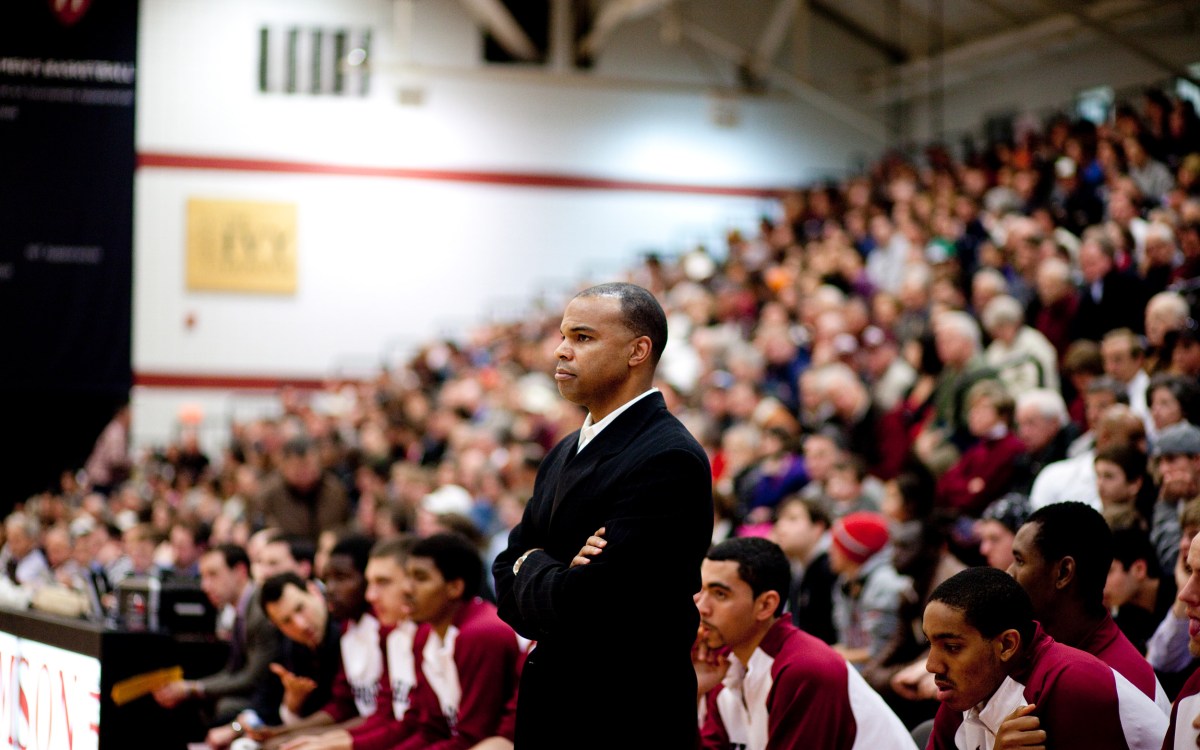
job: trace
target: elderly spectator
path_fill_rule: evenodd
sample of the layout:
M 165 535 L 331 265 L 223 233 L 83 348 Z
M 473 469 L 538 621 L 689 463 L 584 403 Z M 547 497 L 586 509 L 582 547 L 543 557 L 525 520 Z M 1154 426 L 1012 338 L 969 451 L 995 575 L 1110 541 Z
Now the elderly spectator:
M 40 525 L 35 517 L 19 511 L 14 511 L 4 521 L 5 541 L 4 546 L 0 550 L 0 570 L 11 583 L 24 586 L 35 586 L 47 582 L 50 577 L 50 569 L 45 556 L 38 546 L 40 530 Z
M 1016 459 L 1011 488 L 1015 491 L 1028 495 L 1035 477 L 1049 464 L 1067 457 L 1068 447 L 1078 434 L 1078 429 L 1070 420 L 1065 402 L 1058 391 L 1045 388 L 1036 388 L 1021 394 L 1016 398 L 1015 415 L 1016 434 L 1025 445 L 1025 452 Z
M 934 337 L 937 354 L 943 366 L 931 397 L 934 408 L 933 420 L 914 445 L 917 456 L 936 474 L 944 472 L 973 441 L 968 424 L 966 394 L 977 381 L 995 377 L 995 371 L 986 366 L 981 354 L 981 332 L 975 320 L 966 313 L 958 311 L 942 312 L 935 321 Z
M 1183 295 L 1175 291 L 1161 291 L 1151 297 L 1146 306 L 1144 316 L 1144 325 L 1146 337 L 1146 357 L 1145 368 L 1150 375 L 1166 369 L 1171 364 L 1165 348 L 1165 341 L 1169 332 L 1176 332 L 1185 327 L 1190 312 L 1188 302 Z
M 1059 386 L 1058 357 L 1054 347 L 1042 333 L 1024 323 L 1025 311 L 1015 298 L 1005 295 L 998 295 L 983 308 L 982 317 L 983 328 L 993 339 L 984 352 L 984 360 L 988 366 L 997 371 L 999 379 L 1007 386 L 1010 393 L 1015 397 L 1035 388 L 1045 388 L 1057 390 Z
M 1073 283 L 1071 267 L 1065 260 L 1053 257 L 1045 260 L 1038 267 L 1035 284 L 1037 296 L 1027 311 L 1027 320 L 1052 343 L 1061 359 L 1065 358 L 1072 339 L 1070 331 L 1079 304 L 1080 296 Z

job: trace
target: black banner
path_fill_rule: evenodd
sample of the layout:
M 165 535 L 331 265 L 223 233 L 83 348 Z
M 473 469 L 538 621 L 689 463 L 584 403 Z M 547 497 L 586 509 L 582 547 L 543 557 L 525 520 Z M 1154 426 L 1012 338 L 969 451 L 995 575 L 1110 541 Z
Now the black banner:
M 0 504 L 22 499 L 29 489 L 38 489 L 60 469 L 79 466 L 115 404 L 127 397 L 131 384 L 131 349 L 133 190 L 135 162 L 134 109 L 138 7 L 136 0 L 4 0 L 0 5 L 0 391 L 16 409 L 15 420 L 0 416 L 0 467 L 12 460 L 17 462 L 0 473 Z

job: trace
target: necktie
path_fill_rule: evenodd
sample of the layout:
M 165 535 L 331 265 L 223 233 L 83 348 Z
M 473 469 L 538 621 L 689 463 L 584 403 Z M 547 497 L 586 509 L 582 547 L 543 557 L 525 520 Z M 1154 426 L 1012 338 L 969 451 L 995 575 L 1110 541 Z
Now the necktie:
M 236 671 L 242 668 L 245 663 L 245 640 L 246 636 L 245 629 L 244 613 L 239 609 L 234 621 L 231 637 L 229 659 L 230 671 Z

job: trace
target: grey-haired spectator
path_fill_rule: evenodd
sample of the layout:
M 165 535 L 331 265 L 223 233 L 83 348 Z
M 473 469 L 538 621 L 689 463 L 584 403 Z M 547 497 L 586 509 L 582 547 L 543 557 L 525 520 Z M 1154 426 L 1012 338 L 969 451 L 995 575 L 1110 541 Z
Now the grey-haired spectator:
M 1016 399 L 1014 420 L 1016 433 L 1025 445 L 1025 452 L 1016 460 L 1010 489 L 1026 494 L 1030 491 L 1034 479 L 1041 470 L 1050 463 L 1066 458 L 1069 445 L 1079 434 L 1077 427 L 1071 422 L 1065 401 L 1059 391 L 1046 388 L 1035 388 L 1020 394 Z

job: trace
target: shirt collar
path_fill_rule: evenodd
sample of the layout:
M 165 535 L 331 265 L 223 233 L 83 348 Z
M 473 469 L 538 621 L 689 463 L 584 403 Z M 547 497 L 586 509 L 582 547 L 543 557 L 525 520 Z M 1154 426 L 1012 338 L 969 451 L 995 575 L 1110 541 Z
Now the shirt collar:
M 605 428 L 611 424 L 623 413 L 639 401 L 652 394 L 660 392 L 658 388 L 651 388 L 630 400 L 610 413 L 599 422 L 593 423 L 592 414 L 588 414 L 580 431 L 577 452 L 581 451 L 588 444 Z

